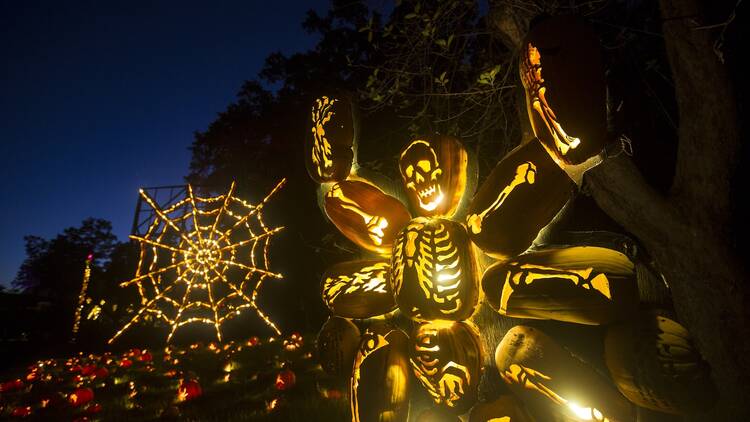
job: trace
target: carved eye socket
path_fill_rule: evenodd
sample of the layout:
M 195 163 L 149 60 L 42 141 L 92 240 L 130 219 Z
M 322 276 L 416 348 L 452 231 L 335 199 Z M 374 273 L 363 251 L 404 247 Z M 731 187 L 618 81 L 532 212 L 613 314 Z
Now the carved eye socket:
M 410 165 L 406 168 L 405 173 L 405 174 L 407 178 L 411 178 L 413 175 L 414 171 L 414 167 L 411 165 Z
M 430 161 L 426 160 L 420 160 L 417 164 L 418 167 L 425 172 L 426 172 L 430 171 L 431 167 L 431 165 Z

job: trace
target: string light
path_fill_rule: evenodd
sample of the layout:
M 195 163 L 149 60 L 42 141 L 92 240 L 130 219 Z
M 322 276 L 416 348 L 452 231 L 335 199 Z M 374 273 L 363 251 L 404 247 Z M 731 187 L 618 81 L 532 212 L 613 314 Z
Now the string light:
M 155 218 L 143 236 L 129 236 L 140 243 L 139 263 L 134 278 L 121 284 L 121 288 L 136 284 L 141 297 L 140 310 L 109 340 L 110 344 L 134 324 L 150 316 L 165 321 L 171 328 L 167 338 L 168 343 L 178 329 L 191 323 L 203 323 L 213 326 L 218 340 L 222 341 L 221 325 L 226 320 L 238 315 L 245 309 L 252 309 L 261 320 L 279 336 L 280 332 L 276 325 L 260 308 L 255 301 L 266 278 L 282 278 L 281 274 L 270 271 L 268 252 L 271 237 L 284 227 L 269 228 L 264 222 L 262 212 L 267 202 L 286 183 L 283 178 L 259 204 L 255 205 L 234 197 L 235 186 L 233 182 L 226 194 L 213 197 L 199 197 L 194 194 L 192 186 L 188 186 L 186 197 L 162 210 L 147 193 L 140 189 L 140 195 L 154 210 Z M 257 251 L 263 255 L 256 259 Z
M 75 342 L 76 336 L 79 329 L 82 311 L 87 291 L 91 270 L 90 265 L 93 259 L 93 254 L 89 253 L 87 256 L 85 263 L 85 267 L 84 274 L 81 291 L 80 291 L 78 299 L 78 303 L 75 314 L 74 319 L 74 325 L 73 323 L 71 342 Z

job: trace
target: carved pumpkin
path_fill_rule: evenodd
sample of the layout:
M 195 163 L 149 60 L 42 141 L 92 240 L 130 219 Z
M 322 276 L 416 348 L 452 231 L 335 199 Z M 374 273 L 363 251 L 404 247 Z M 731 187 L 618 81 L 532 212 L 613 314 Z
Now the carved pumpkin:
M 486 253 L 498 259 L 507 259 L 524 251 L 530 246 L 539 233 L 555 216 L 570 198 L 575 187 L 573 182 L 548 155 L 538 140 L 532 140 L 516 148 L 503 158 L 492 171 L 474 197 L 468 209 L 467 228 L 472 240 Z
M 350 388 L 351 411 L 353 422 L 385 421 L 404 422 L 409 418 L 409 386 L 408 339 L 403 331 L 392 328 L 384 323 L 376 323 L 365 331 L 362 337 L 353 367 Z
M 351 369 L 358 349 L 360 338 L 360 331 L 352 322 L 343 318 L 332 316 L 323 325 L 317 337 L 317 344 L 318 360 L 323 370 L 330 375 L 340 377 L 348 377 L 351 373 Z
M 495 353 L 495 362 L 501 376 L 516 396 L 523 400 L 529 409 L 549 409 L 552 413 L 556 413 L 580 420 L 607 421 L 630 421 L 634 419 L 633 411 L 630 405 L 611 384 L 608 380 L 582 361 L 572 355 L 539 330 L 524 326 L 517 326 L 508 331 L 498 346 Z
M 417 417 L 415 422 L 461 422 L 461 419 L 457 416 L 441 408 L 437 407 L 434 407 L 423 410 Z
M 381 254 L 386 254 L 390 252 L 394 237 L 409 221 L 410 215 L 405 206 L 397 199 L 384 193 L 377 187 L 363 180 L 347 180 L 332 185 L 324 200 L 325 212 L 341 233 L 358 245 L 368 250 Z
M 547 19 L 531 28 L 522 46 L 519 69 L 522 82 L 525 88 L 528 114 L 535 134 L 557 161 L 567 164 L 579 164 L 600 153 L 603 148 L 607 134 L 606 95 L 606 83 L 600 46 L 596 34 L 579 19 L 565 16 Z
M 477 329 L 468 322 L 439 321 L 421 323 L 412 333 L 410 347 L 410 361 L 412 369 L 419 382 L 427 391 L 437 406 L 458 414 L 462 413 L 469 409 L 477 400 L 477 389 L 481 375 L 482 349 Z
M 664 311 L 650 310 L 640 314 L 633 321 L 610 327 L 605 340 L 605 361 L 618 389 L 632 402 L 640 406 L 663 412 L 678 414 L 689 414 L 710 409 L 717 398 L 715 387 L 711 379 L 709 369 L 695 348 L 686 329 L 674 320 Z
M 400 172 L 410 202 L 417 215 L 426 216 L 452 216 L 458 207 L 466 191 L 467 179 L 468 153 L 459 140 L 453 137 L 442 135 L 432 136 L 415 139 L 402 150 L 399 161 Z
M 386 260 L 362 260 L 339 263 L 328 269 L 323 277 L 323 300 L 334 315 L 349 318 L 367 318 L 384 314 L 394 310 L 396 306 L 389 282 L 390 272 L 390 263 Z
M 466 226 L 471 238 L 484 252 L 498 259 L 505 260 L 526 250 L 533 242 L 539 233 L 555 216 L 570 198 L 575 188 L 575 184 L 546 153 L 538 140 L 532 140 L 517 147 L 502 159 L 492 171 L 472 199 L 466 219 Z
M 528 413 L 521 402 L 515 396 L 506 394 L 501 396 L 490 402 L 476 404 L 472 409 L 469 416 L 469 422 L 533 422 L 534 420 Z
M 593 325 L 606 324 L 630 315 L 637 309 L 638 291 L 633 264 L 627 256 L 615 250 L 599 247 L 578 246 L 529 252 L 510 261 L 495 264 L 486 271 L 482 279 L 482 286 L 487 302 L 502 315 L 522 318 L 547 319 Z
M 328 96 L 323 96 L 316 99 L 313 103 L 309 122 L 310 132 L 306 138 L 305 145 L 305 159 L 307 170 L 312 179 L 319 183 L 345 180 L 350 172 L 354 156 L 355 132 L 352 104 L 345 98 Z
M 399 234 L 394 244 L 391 265 L 391 284 L 400 310 L 414 320 L 465 320 L 472 315 L 477 304 L 479 292 L 476 265 L 473 250 L 465 230 L 461 224 L 445 219 L 419 217 L 412 220 Z

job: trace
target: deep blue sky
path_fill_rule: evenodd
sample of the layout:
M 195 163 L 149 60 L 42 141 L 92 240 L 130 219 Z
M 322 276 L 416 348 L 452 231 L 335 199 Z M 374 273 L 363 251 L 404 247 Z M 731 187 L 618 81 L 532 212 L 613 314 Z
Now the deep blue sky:
M 328 1 L 133 1 L 123 2 L 79 1 L 0 1 L 0 176 L 3 200 L 0 209 L 0 283 L 10 284 L 24 256 L 23 235 L 32 234 L 48 238 L 90 216 L 112 220 L 116 234 L 123 241 L 129 232 L 139 187 L 180 183 L 187 172 L 193 131 L 203 130 L 233 100 L 243 81 L 255 77 L 268 53 L 279 50 L 287 54 L 312 48 L 317 39 L 303 31 L 300 25 L 310 7 L 324 14 Z

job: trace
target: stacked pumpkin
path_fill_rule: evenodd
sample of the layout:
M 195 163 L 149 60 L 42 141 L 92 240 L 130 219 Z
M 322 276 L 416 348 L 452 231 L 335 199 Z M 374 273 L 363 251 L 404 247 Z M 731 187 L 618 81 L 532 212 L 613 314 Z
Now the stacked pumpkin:
M 470 156 L 460 141 L 452 136 L 434 135 L 413 139 L 401 152 L 398 165 L 408 206 L 382 187 L 356 174 L 356 130 L 351 103 L 343 98 L 321 97 L 314 102 L 305 153 L 309 175 L 322 185 L 324 212 L 339 231 L 373 257 L 334 265 L 322 277 L 322 297 L 332 314 L 318 336 L 319 359 L 326 372 L 350 377 L 352 421 L 407 421 L 410 413 L 410 379 L 412 374 L 434 403 L 418 420 L 440 417 L 447 420 L 471 410 L 470 421 L 584 420 L 625 421 L 635 418 L 632 404 L 672 413 L 691 411 L 708 402 L 694 399 L 701 392 L 679 384 L 688 380 L 708 385 L 707 374 L 684 329 L 667 315 L 638 314 L 638 291 L 633 261 L 622 252 L 598 245 L 547 247 L 532 244 L 574 194 L 584 172 L 600 161 L 606 135 L 605 86 L 598 46 L 586 28 L 575 20 L 553 18 L 531 30 L 519 65 L 535 138 L 523 143 L 502 159 L 474 195 Z M 606 361 L 612 377 L 606 378 L 537 329 L 519 325 L 508 332 L 495 351 L 495 366 L 511 392 L 491 402 L 476 404 L 485 354 L 477 327 L 471 320 L 481 299 L 503 316 L 611 326 L 606 342 Z M 409 317 L 408 334 L 381 317 L 396 313 Z M 494 259 L 494 263 L 482 273 L 483 264 Z M 352 321 L 367 325 L 363 333 Z M 652 372 L 645 373 L 637 362 L 645 364 Z

